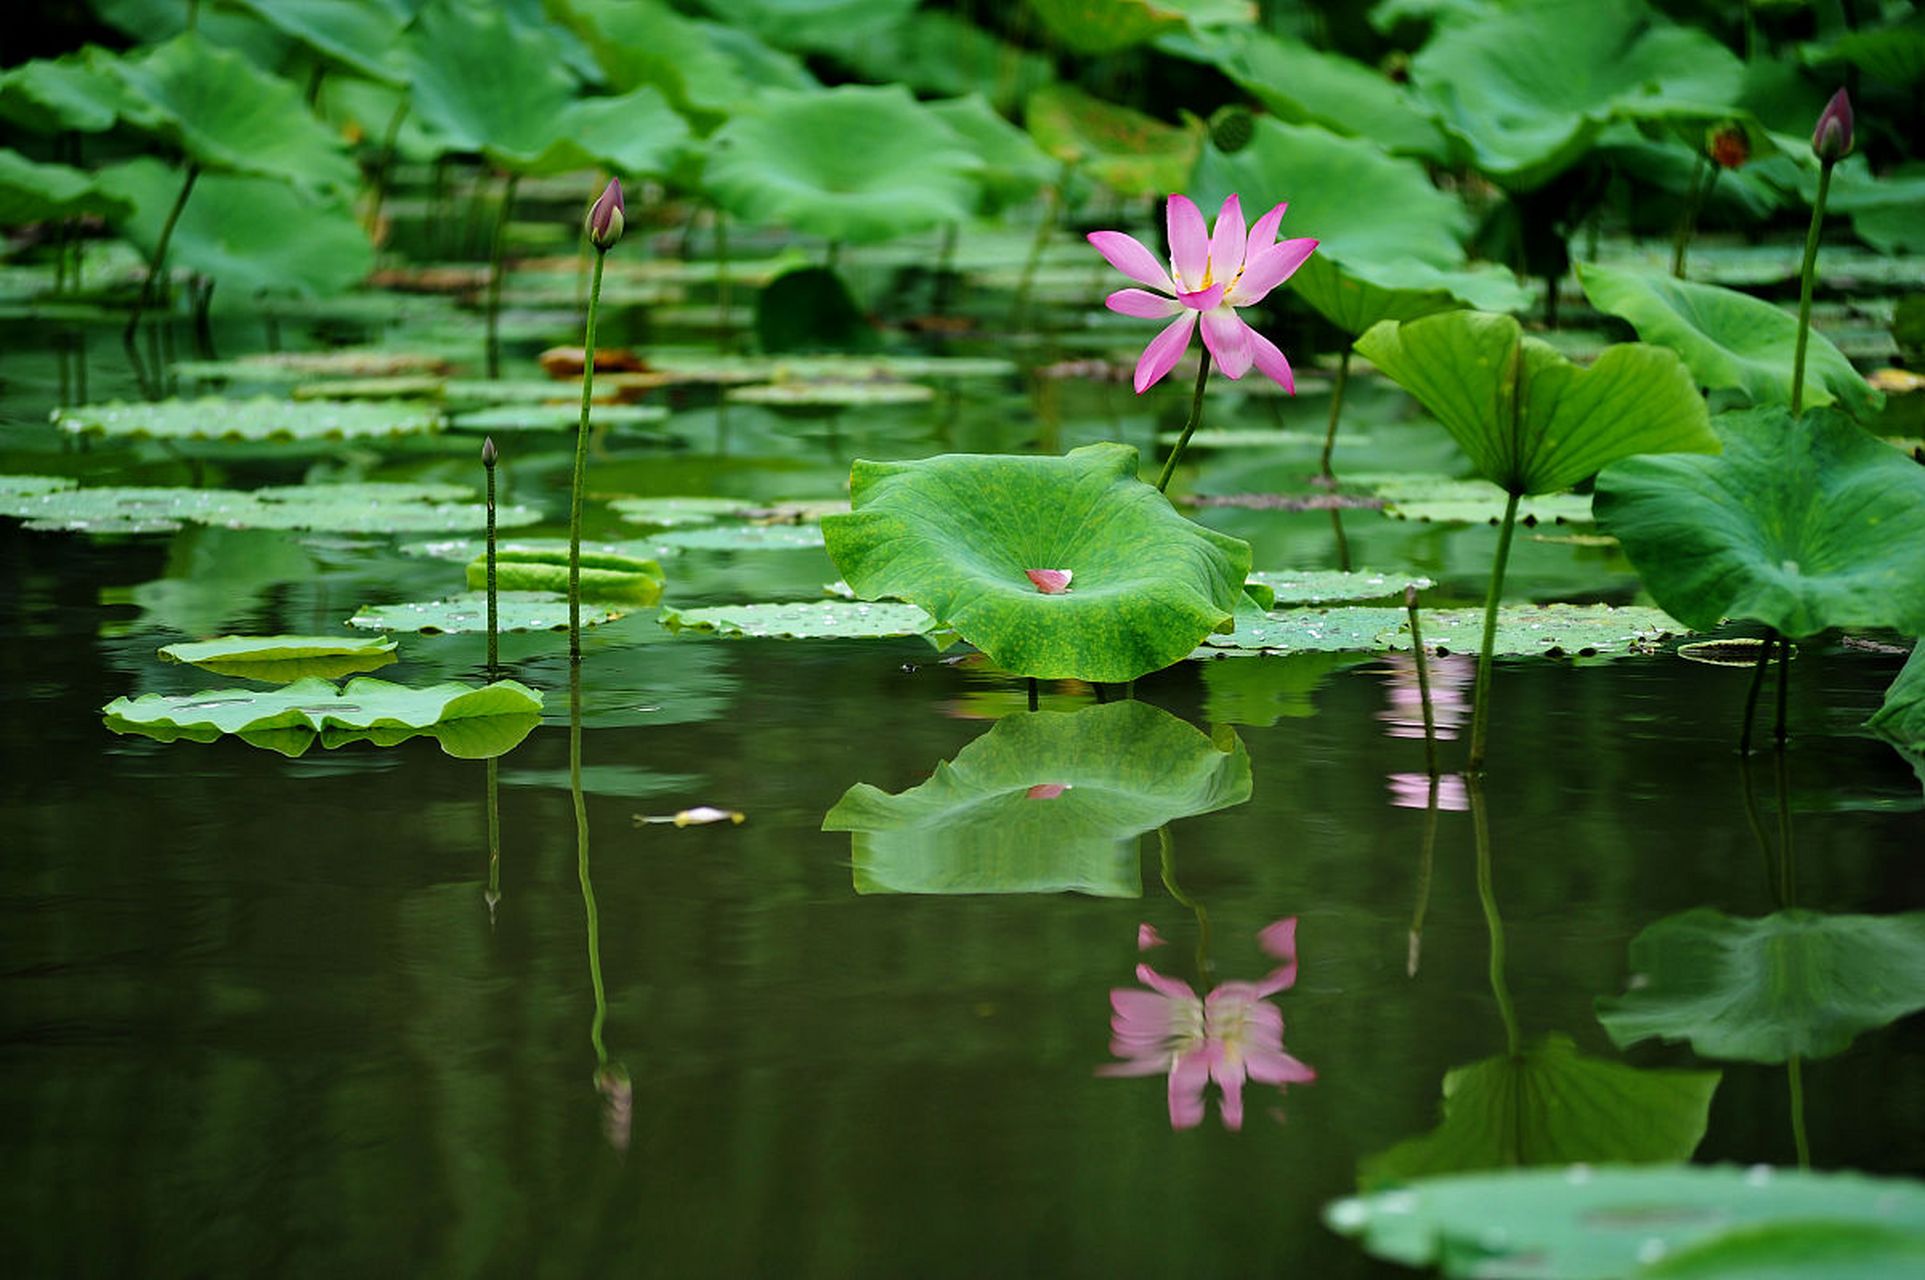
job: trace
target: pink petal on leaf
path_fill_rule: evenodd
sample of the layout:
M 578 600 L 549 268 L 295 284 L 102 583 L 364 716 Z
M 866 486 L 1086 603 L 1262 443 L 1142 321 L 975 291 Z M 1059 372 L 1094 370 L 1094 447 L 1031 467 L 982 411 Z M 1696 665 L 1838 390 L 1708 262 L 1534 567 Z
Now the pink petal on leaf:
M 1231 308 L 1219 308 L 1203 313 L 1201 320 L 1203 339 L 1223 374 L 1231 380 L 1239 379 L 1253 364 L 1253 352 L 1249 337 L 1252 330 Z
M 1058 798 L 1066 791 L 1070 789 L 1070 784 L 1060 783 L 1045 783 L 1033 785 L 1026 790 L 1026 798 L 1034 800 L 1048 800 Z
M 1024 572 L 1040 593 L 1051 595 L 1064 594 L 1068 592 L 1074 571 L 1063 569 L 1029 569 Z
M 1290 394 L 1295 394 L 1294 376 L 1289 362 L 1280 350 L 1260 333 L 1250 328 L 1249 335 L 1254 365 L 1259 372 L 1270 378 Z
M 1139 289 L 1125 289 L 1111 293 L 1105 300 L 1105 305 L 1112 311 L 1135 318 L 1162 319 L 1178 314 L 1182 309 L 1182 303 L 1166 296 Z
M 1233 278 L 1244 262 L 1246 239 L 1246 228 L 1238 196 L 1234 193 L 1226 197 L 1217 219 L 1210 243 L 1209 258 L 1210 271 L 1213 278 L 1227 281 Z
M 1097 231 L 1088 234 L 1087 239 L 1112 266 L 1133 280 L 1174 294 L 1176 288 L 1166 269 L 1147 247 L 1133 237 L 1118 231 Z
M 1208 270 L 1210 240 L 1203 215 L 1189 198 L 1180 194 L 1171 194 L 1166 207 L 1166 220 L 1172 260 L 1180 292 L 1186 289 L 1194 289 L 1203 282 Z
M 1196 326 L 1197 313 L 1186 310 L 1148 344 L 1135 370 L 1134 381 L 1135 391 L 1140 394 L 1168 374 L 1187 350 Z
M 1231 299 L 1233 306 L 1247 306 L 1259 302 L 1276 286 L 1289 278 L 1316 249 L 1319 242 L 1314 239 L 1294 239 L 1284 241 L 1255 255 L 1235 284 Z

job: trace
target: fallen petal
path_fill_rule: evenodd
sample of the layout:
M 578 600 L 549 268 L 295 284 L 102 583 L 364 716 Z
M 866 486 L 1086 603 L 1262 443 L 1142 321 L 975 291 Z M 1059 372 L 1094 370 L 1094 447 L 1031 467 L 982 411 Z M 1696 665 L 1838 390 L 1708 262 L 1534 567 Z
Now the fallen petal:
M 1026 575 L 1042 594 L 1054 595 L 1068 593 L 1073 575 L 1073 571 L 1065 569 L 1030 569 L 1025 571 Z
M 1027 789 L 1026 797 L 1030 799 L 1055 799 L 1071 788 L 1071 784 L 1061 783 L 1045 783 L 1031 786 Z
M 1150 923 L 1143 923 L 1139 925 L 1138 938 L 1138 943 L 1139 950 L 1147 950 L 1159 946 L 1166 945 L 1166 941 Z

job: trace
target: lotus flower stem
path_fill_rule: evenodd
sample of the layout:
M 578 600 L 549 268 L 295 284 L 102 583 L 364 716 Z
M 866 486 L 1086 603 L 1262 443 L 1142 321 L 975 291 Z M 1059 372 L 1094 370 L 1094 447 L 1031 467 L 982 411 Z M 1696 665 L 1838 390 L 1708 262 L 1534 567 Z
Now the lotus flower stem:
M 495 680 L 498 664 L 497 520 L 497 495 L 496 472 L 498 452 L 491 436 L 484 439 L 481 456 L 486 476 L 486 583 L 487 661 L 489 680 Z
M 1174 843 L 1169 823 L 1158 828 L 1160 863 L 1160 875 L 1165 888 L 1177 902 L 1191 910 L 1197 921 L 1199 931 L 1195 957 L 1198 976 L 1205 985 L 1213 984 L 1214 967 L 1211 958 L 1211 927 L 1207 909 L 1184 892 L 1177 882 L 1174 863 L 1175 855 Z
M 1801 1170 L 1808 1170 L 1811 1165 L 1810 1147 L 1806 1128 L 1801 1055 L 1792 1054 L 1787 1063 L 1787 1073 L 1790 1121 L 1798 1165 Z
M 1158 492 L 1165 492 L 1184 450 L 1200 422 L 1205 390 L 1213 359 L 1206 345 L 1202 350 L 1189 418 L 1164 466 L 1157 483 Z
M 1429 782 L 1424 831 L 1421 848 L 1420 870 L 1416 902 L 1408 933 L 1406 967 L 1408 978 L 1415 978 L 1420 965 L 1422 935 L 1433 876 L 1435 839 L 1438 821 L 1441 779 L 1434 771 Z
M 1485 755 L 1493 650 L 1504 579 L 1521 495 L 1514 492 L 1509 495 L 1501 526 L 1486 603 L 1483 633 L 1477 674 L 1468 770 L 1473 777 L 1482 771 Z
M 1684 210 L 1674 237 L 1672 264 L 1673 278 L 1683 279 L 1685 275 L 1686 256 L 1703 206 L 1718 178 L 1719 169 L 1711 164 L 1706 156 L 1700 152 L 1694 168 Z
M 585 915 L 588 962 L 595 1007 L 590 1029 L 590 1040 L 597 1059 L 598 1070 L 606 1066 L 608 1058 L 603 1039 L 607 1008 L 599 949 L 599 915 L 590 872 L 589 835 L 582 778 L 582 709 L 581 666 L 578 653 L 570 659 L 570 787 L 577 838 L 577 872 Z
M 1329 511 L 1338 558 L 1338 568 L 1345 573 L 1350 572 L 1352 568 L 1350 550 L 1342 519 L 1341 508 L 1333 505 Z
M 493 231 L 490 259 L 490 270 L 486 308 L 486 351 L 487 375 L 491 380 L 500 378 L 500 352 L 498 322 L 507 227 L 519 180 L 519 174 L 509 174 L 505 181 Z
M 1489 976 L 1492 992 L 1505 1028 L 1508 1054 L 1514 1058 L 1520 1050 L 1521 1035 L 1505 972 L 1506 947 L 1503 924 L 1494 895 L 1490 836 L 1481 779 L 1474 771 L 1466 778 L 1467 794 L 1475 832 L 1477 890 L 1485 919 L 1490 942 Z
M 1780 637 L 1780 651 L 1777 690 L 1777 709 L 1775 725 L 1775 747 L 1782 756 L 1787 740 L 1787 705 L 1790 644 Z
M 168 250 L 172 235 L 201 171 L 197 163 L 189 162 L 182 186 L 162 225 L 150 265 L 124 333 L 124 340 L 131 346 L 136 335 L 141 317 L 153 300 L 158 288 L 164 285 Z
M 367 222 L 367 229 L 371 237 L 378 237 L 381 219 L 398 142 L 398 134 L 410 108 L 411 100 L 409 95 L 403 94 L 398 105 L 389 122 L 376 163 L 372 186 L 372 196 Z
M 587 310 L 581 411 L 575 446 L 571 491 L 569 573 L 569 630 L 571 658 L 580 659 L 580 549 L 587 446 L 589 432 L 596 345 L 596 320 L 606 256 L 606 250 L 597 249 Z
M 1427 770 L 1433 780 L 1439 776 L 1436 749 L 1435 720 L 1428 671 L 1428 663 L 1420 626 L 1417 588 L 1413 585 L 1407 585 L 1404 596 L 1412 641 L 1414 666 L 1418 682 L 1423 722 Z
M 939 247 L 933 304 L 933 312 L 938 315 L 945 315 L 951 303 L 954 281 L 954 260 L 959 237 L 959 223 L 950 220 L 943 225 Z
M 1800 296 L 1790 404 L 1793 417 L 1798 416 L 1802 410 L 1805 379 L 1806 359 L 1816 264 L 1822 225 L 1834 163 L 1829 160 L 1822 162 L 1820 176 L 1807 235 L 1800 277 Z
M 501 899 L 500 886 L 499 758 L 491 755 L 486 762 L 487 795 L 486 799 L 489 851 L 489 878 L 484 900 L 488 908 L 491 931 L 496 927 L 498 905 Z
M 1749 755 L 1753 723 L 1757 704 L 1777 634 L 1775 629 L 1768 631 L 1762 641 L 1745 702 L 1739 746 L 1739 755 L 1744 756 Z
M 1337 373 L 1333 384 L 1330 414 L 1320 464 L 1320 477 L 1327 483 L 1334 483 L 1335 478 L 1332 466 L 1332 457 L 1339 424 L 1343 399 L 1349 373 L 1352 350 L 1346 345 L 1341 354 Z

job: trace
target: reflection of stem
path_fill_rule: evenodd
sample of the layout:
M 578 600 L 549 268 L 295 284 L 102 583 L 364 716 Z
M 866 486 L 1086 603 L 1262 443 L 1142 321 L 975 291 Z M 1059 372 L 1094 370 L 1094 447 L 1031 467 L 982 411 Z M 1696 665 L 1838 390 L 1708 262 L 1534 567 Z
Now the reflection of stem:
M 1213 984 L 1213 966 L 1210 958 L 1211 928 L 1207 910 L 1201 903 L 1188 896 L 1180 887 L 1176 879 L 1174 863 L 1175 849 L 1168 823 L 1158 829 L 1160 852 L 1160 873 L 1163 884 L 1174 899 L 1192 911 L 1196 918 L 1199 932 L 1196 953 L 1196 963 L 1199 979 L 1206 987 Z
M 1475 832 L 1477 888 L 1490 939 L 1490 984 L 1506 1031 L 1508 1055 L 1515 1057 L 1519 1052 L 1521 1037 L 1505 974 L 1505 943 L 1503 926 L 1493 891 L 1490 839 L 1480 776 L 1474 773 L 1465 779 Z
M 1426 652 L 1421 631 L 1416 586 L 1406 585 L 1405 600 L 1412 641 L 1414 664 L 1418 682 L 1423 723 L 1427 770 L 1433 782 L 1432 803 L 1435 808 L 1435 783 L 1439 773 L 1437 761 L 1435 723 Z
M 1503 583 L 1521 494 L 1513 492 L 1508 497 L 1495 556 L 1487 599 L 1474 702 L 1472 733 L 1468 769 L 1473 774 L 1481 771 L 1484 761 L 1494 642 Z
M 581 410 L 575 446 L 570 512 L 569 599 L 570 658 L 580 660 L 580 547 L 587 444 L 590 422 L 593 377 L 595 361 L 597 312 L 605 262 L 605 251 L 597 247 L 595 263 L 587 312 Z
M 1825 159 L 1821 165 L 1821 173 L 1808 231 L 1800 277 L 1800 298 L 1790 403 L 1791 413 L 1795 419 L 1802 411 L 1806 359 L 1816 262 L 1823 219 L 1835 160 Z
M 1344 572 L 1350 572 L 1352 567 L 1349 546 L 1343 525 L 1341 508 L 1332 505 L 1329 512 L 1338 555 L 1339 569 Z
M 1433 769 L 1429 782 L 1417 898 L 1409 932 L 1407 955 L 1407 977 L 1415 978 L 1419 966 L 1423 925 L 1431 889 L 1435 841 L 1438 819 L 1441 779 Z
M 1200 422 L 1205 389 L 1212 364 L 1210 350 L 1205 345 L 1202 349 L 1191 409 L 1189 417 L 1160 475 L 1157 485 L 1159 492 L 1165 492 L 1184 450 Z
M 491 931 L 495 926 L 497 909 L 500 898 L 500 848 L 498 757 L 490 757 L 486 762 L 487 794 L 486 810 L 488 829 L 489 861 L 489 879 L 485 899 L 489 912 Z
M 1801 1055 L 1793 1054 L 1787 1064 L 1791 1126 L 1798 1163 L 1800 1169 L 1809 1169 L 1811 1163 L 1808 1137 L 1806 1129 Z
M 1747 822 L 1758 845 L 1763 862 L 1767 887 L 1780 909 L 1786 905 L 1778 858 L 1756 812 L 1754 790 L 1747 761 L 1740 759 L 1741 797 Z
M 1775 726 L 1775 746 L 1781 757 L 1787 741 L 1787 699 L 1790 643 L 1780 637 L 1781 650 L 1778 673 L 1777 692 L 1777 710 Z
M 932 311 L 938 316 L 946 313 L 952 300 L 954 277 L 954 261 L 959 235 L 959 224 L 954 221 L 944 223 L 939 249 Z
M 1780 751 L 1774 756 L 1774 770 L 1778 804 L 1780 891 L 1781 901 L 1785 907 L 1796 906 L 1796 896 L 1793 842 L 1788 780 L 1788 764 L 1784 752 Z
M 595 1006 L 590 1032 L 590 1040 L 596 1055 L 598 1068 L 606 1067 L 608 1059 L 602 1035 L 607 1009 L 599 951 L 599 917 L 590 874 L 589 836 L 581 774 L 582 763 L 581 740 L 582 701 L 580 661 L 577 655 L 571 658 L 570 713 L 570 782 L 577 837 L 578 876 L 586 920 L 588 961 Z
M 1759 657 L 1754 669 L 1744 706 L 1739 751 L 1741 756 L 1749 754 L 1752 730 L 1756 706 L 1764 682 L 1765 672 L 1769 664 L 1774 641 L 1778 638 L 1775 629 L 1769 629 L 1761 644 Z
M 1340 419 L 1341 408 L 1350 368 L 1351 348 L 1347 345 L 1342 352 L 1336 376 L 1333 385 L 1330 414 L 1320 464 L 1320 476 L 1326 482 L 1335 482 L 1332 466 L 1332 456 Z
M 487 374 L 490 379 L 500 378 L 500 358 L 498 321 L 507 228 L 520 176 L 511 173 L 506 179 L 498 208 L 491 248 L 490 272 L 486 308 L 486 350 Z

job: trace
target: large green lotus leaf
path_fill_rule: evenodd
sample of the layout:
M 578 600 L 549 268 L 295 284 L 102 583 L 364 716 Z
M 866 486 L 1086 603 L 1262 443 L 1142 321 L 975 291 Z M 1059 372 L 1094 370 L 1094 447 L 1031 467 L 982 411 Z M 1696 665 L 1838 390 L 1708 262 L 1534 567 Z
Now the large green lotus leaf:
M 1631 985 L 1625 995 L 1597 1000 L 1598 1018 L 1620 1048 L 1650 1038 L 1689 1042 L 1700 1056 L 1713 1059 L 1779 1063 L 1794 1057 L 1823 1058 L 1843 1051 L 1858 1034 L 1890 1023 L 1925 1006 L 1925 912 L 1890 916 L 1832 915 L 1790 908 L 1759 919 L 1735 918 L 1710 908 L 1699 908 L 1660 920 L 1640 933 L 1630 944 Z
M 1925 1274 L 1925 1233 L 1855 1224 L 1793 1222 L 1728 1232 L 1669 1256 L 1640 1273 L 1641 1280 L 1890 1280 L 1897 1276 Z
M 1306 652 L 1375 652 L 1388 650 L 1390 637 L 1408 616 L 1402 608 L 1352 606 L 1331 609 L 1293 608 L 1268 612 L 1252 609 L 1238 609 L 1232 630 L 1204 637 L 1203 644 L 1209 649 L 1291 654 Z
M 230 0 L 230 2 L 309 48 L 367 78 L 393 84 L 403 83 L 407 74 L 396 55 L 406 23 L 403 14 L 388 5 L 360 0 Z
M 348 625 L 369 630 L 453 634 L 487 632 L 486 591 L 463 592 L 444 600 L 365 606 L 348 619 Z M 497 596 L 497 632 L 564 631 L 569 625 L 567 596 L 547 591 L 498 591 Z M 619 618 L 628 610 L 608 603 L 595 604 L 584 601 L 579 611 L 582 627 L 596 626 Z
M 441 425 L 440 413 L 432 407 L 417 404 L 314 401 L 296 402 L 263 396 L 244 400 L 215 397 L 154 402 L 112 402 L 56 409 L 51 420 L 61 431 L 75 435 L 171 440 L 278 441 L 337 441 L 392 438 L 435 432 Z
M 1269 588 L 1273 594 L 1273 603 L 1280 605 L 1307 605 L 1379 600 L 1401 597 L 1407 587 L 1426 589 L 1434 585 L 1431 578 L 1411 573 L 1383 573 L 1371 571 L 1306 570 L 1292 571 L 1257 570 L 1248 575 L 1248 581 Z
M 1421 164 L 1389 155 L 1368 139 L 1342 137 L 1320 128 L 1258 119 L 1251 144 L 1230 155 L 1205 146 L 1188 191 L 1211 212 L 1228 194 L 1238 194 L 1249 217 L 1284 199 L 1290 204 L 1283 234 L 1316 238 L 1320 244 L 1311 261 L 1326 257 L 1352 268 L 1372 263 L 1391 268 L 1407 261 L 1426 264 L 1447 273 L 1464 267 L 1462 241 L 1471 228 L 1462 201 L 1435 188 Z M 1412 275 L 1409 288 L 1433 288 L 1438 281 Z M 1403 283 L 1399 275 L 1389 274 L 1386 282 Z
M 1577 273 L 1589 300 L 1601 311 L 1628 320 L 1642 339 L 1677 351 L 1702 387 L 1740 389 L 1757 405 L 1789 403 L 1797 329 L 1796 317 L 1774 305 L 1735 290 L 1673 278 L 1581 263 Z M 1863 417 L 1876 410 L 1883 401 L 1832 343 L 1814 329 L 1809 335 L 1805 399 L 1813 407 L 1840 401 L 1856 416 Z
M 0 118 L 15 122 L 31 133 L 45 135 L 66 131 L 97 133 L 111 128 L 126 110 L 130 93 L 112 68 L 119 56 L 91 44 L 77 52 L 54 59 L 34 59 L 0 75 Z
M 757 226 L 780 225 L 834 240 L 869 243 L 966 219 L 975 209 L 977 160 L 945 123 L 921 106 L 902 87 L 845 86 L 817 92 L 769 91 L 713 135 L 708 143 L 706 182 L 711 193 L 731 215 Z
M 1214 740 L 1164 710 L 1130 699 L 1067 712 L 1047 711 L 1008 714 L 918 786 L 893 796 L 863 782 L 852 786 L 824 818 L 823 831 L 852 831 L 855 887 L 859 893 L 1022 893 L 1074 891 L 1109 897 L 1138 897 L 1141 892 L 1137 837 L 1176 819 L 1243 804 L 1251 795 L 1250 762 L 1234 733 Z
M 1721 1077 L 1717 1071 L 1646 1070 L 1581 1054 L 1570 1037 L 1551 1033 L 1511 1055 L 1500 1055 L 1452 1070 L 1443 1079 L 1443 1121 L 1433 1130 L 1362 1162 L 1359 1180 L 1365 1188 L 1407 1182 L 1436 1175 L 1525 1166 L 1560 1164 L 1631 1164 L 1688 1160 L 1705 1134 L 1710 1103 Z
M 867 639 L 920 635 L 929 638 L 940 650 L 954 637 L 939 631 L 927 613 L 912 605 L 883 602 L 812 601 L 792 603 L 741 604 L 682 609 L 664 608 L 657 617 L 662 626 L 674 632 L 688 631 L 738 638 L 747 637 Z
M 1055 78 L 1053 60 L 1037 51 L 1016 46 L 977 25 L 961 14 L 923 7 L 892 28 L 839 50 L 838 61 L 854 69 L 865 81 L 900 81 L 924 97 L 949 97 L 968 94 L 984 95 L 998 111 L 1014 114 L 1031 91 Z
M 595 552 L 583 547 L 579 557 L 579 582 L 583 600 L 616 601 L 631 605 L 653 605 L 659 601 L 666 581 L 658 561 L 615 553 Z M 570 574 L 570 554 L 565 550 L 522 550 L 497 548 L 497 590 L 567 593 Z M 465 574 L 469 588 L 485 592 L 487 584 L 486 551 L 468 563 Z
M 463 759 L 498 756 L 515 745 L 540 721 L 542 694 L 510 679 L 479 687 L 448 683 L 418 689 L 369 678 L 358 678 L 339 688 L 326 679 L 308 678 L 273 691 L 217 690 L 185 695 L 148 694 L 138 698 L 117 698 L 102 710 L 113 730 L 205 741 L 228 733 L 297 755 L 317 736 L 326 748 L 364 740 L 387 746 L 424 733 L 436 737 L 447 753 Z
M 1339 134 L 1369 139 L 1388 152 L 1442 161 L 1446 147 L 1432 108 L 1379 71 L 1353 59 L 1253 28 L 1225 27 L 1198 39 L 1166 38 L 1159 46 L 1215 68 L 1260 102 L 1276 118 L 1291 124 L 1311 124 Z
M 1249 24 L 1257 19 L 1257 6 L 1249 0 L 1026 0 L 1049 33 L 1065 47 L 1079 54 L 1109 54 L 1133 47 L 1166 33 L 1182 31 L 1191 25 L 1202 27 Z
M 132 96 L 125 110 L 135 122 L 177 143 L 193 160 L 208 169 L 283 179 L 311 187 L 350 188 L 359 177 L 339 138 L 309 112 L 297 87 L 256 67 L 243 55 L 218 48 L 190 31 L 139 55 L 113 64 Z
M 978 175 L 989 213 L 1031 198 L 1054 177 L 1057 167 L 1027 133 L 1011 124 L 978 93 L 964 97 L 927 104 L 929 111 L 953 131 L 962 146 L 975 154 L 981 165 Z
M 280 635 L 263 637 L 229 636 L 216 640 L 170 644 L 159 649 L 159 656 L 169 661 L 190 664 L 218 674 L 282 684 L 311 677 L 333 679 L 378 668 L 396 661 L 396 642 L 384 636 L 361 638 L 324 636 Z
M 1028 98 L 1024 111 L 1026 128 L 1043 151 L 1126 196 L 1156 196 L 1184 188 L 1203 139 L 1201 125 L 1176 128 L 1137 111 L 1091 96 L 1069 84 L 1057 82 L 1038 87 Z
M 1697 629 L 1710 629 L 1725 617 L 1753 619 L 1796 639 L 1833 627 L 1893 627 L 1912 635 L 1925 634 L 1925 574 L 1919 571 L 1919 548 L 1925 545 L 1925 469 L 1866 433 L 1834 409 L 1812 410 L 1794 422 L 1784 407 L 1721 415 L 1715 423 L 1725 449 L 1718 457 L 1638 458 L 1615 465 L 1600 476 L 1592 505 L 1602 529 L 1616 537 L 1659 605 Z
M 342 293 L 361 283 L 374 267 L 374 250 L 353 210 L 343 201 L 307 193 L 279 179 L 208 173 L 200 177 L 176 224 L 169 247 L 169 266 L 186 268 L 215 282 L 214 307 L 252 307 L 263 295 L 284 294 L 311 297 Z M 151 158 L 138 158 L 100 171 L 99 187 L 132 205 L 132 214 L 121 223 L 125 236 L 151 257 L 182 182 L 181 173 Z
M 610 86 L 619 93 L 645 86 L 657 87 L 676 109 L 687 114 L 704 129 L 713 128 L 765 88 L 804 89 L 815 81 L 800 63 L 767 47 L 747 31 L 690 20 L 662 0 L 557 0 L 548 7 L 585 42 Z
M 1447 1176 L 1422 1180 L 1412 1186 L 1334 1202 L 1325 1208 L 1325 1222 L 1377 1257 L 1411 1267 L 1437 1266 L 1449 1277 L 1531 1277 L 1535 1280 L 1653 1280 L 1668 1273 L 1663 1260 L 1700 1248 L 1731 1247 L 1764 1227 L 1779 1230 L 1780 1260 L 1801 1256 L 1805 1242 L 1826 1241 L 1825 1258 L 1835 1265 L 1840 1237 L 1849 1235 L 1868 1249 L 1892 1249 L 1894 1240 L 1925 1241 L 1925 1182 L 1765 1167 L 1679 1165 L 1653 1168 L 1579 1167 Z M 1744 1276 L 1797 1276 L 1801 1280 L 1833 1280 L 1843 1273 L 1821 1265 L 1806 1270 L 1743 1272 Z
M 71 490 L 77 487 L 78 482 L 70 477 L 34 475 L 0 475 L 0 505 L 21 498 Z M 13 513 L 0 507 L 0 513 L 11 514 Z
M 1743 89 L 1744 65 L 1723 44 L 1704 32 L 1673 25 L 1656 17 L 1642 0 L 1533 0 L 1474 23 L 1448 25 L 1411 61 L 1412 80 L 1439 111 L 1442 123 L 1478 169 L 1514 190 L 1535 190 L 1581 159 L 1611 120 L 1673 103 L 1736 104 Z
M 1358 340 L 1355 348 L 1411 393 L 1447 428 L 1481 475 L 1514 494 L 1543 494 L 1568 489 L 1616 460 L 1642 453 L 1686 451 L 1715 452 L 1719 446 L 1698 388 L 1675 353 L 1640 343 L 1607 347 L 1589 368 L 1576 365 L 1545 343 L 1526 337 L 1512 316 L 1456 311 L 1405 322 L 1381 322 Z
M 701 0 L 702 6 L 720 20 L 746 28 L 774 47 L 837 55 L 899 23 L 916 8 L 919 0 Z
M 491 158 L 516 169 L 540 156 L 559 139 L 561 125 L 575 101 L 577 82 L 559 55 L 559 47 L 550 33 L 520 29 L 494 6 L 463 5 L 449 0 L 426 4 L 416 20 L 411 73 L 412 113 L 441 137 L 450 150 L 488 152 Z
M 1361 259 L 1351 262 L 1323 254 L 1321 250 L 1306 260 L 1289 282 L 1299 295 L 1330 322 L 1349 336 L 1360 335 L 1381 321 L 1413 319 L 1466 306 L 1490 312 L 1522 311 L 1530 298 L 1509 269 L 1487 262 L 1449 271 L 1408 257 L 1383 263 Z
M 561 122 L 561 137 L 529 165 L 526 172 L 561 173 L 599 163 L 630 177 L 667 176 L 689 138 L 688 126 L 657 88 L 644 86 L 623 95 L 581 99 L 570 108 Z
M 1887 691 L 1880 708 L 1867 723 L 1867 728 L 1907 752 L 1925 752 L 1925 644 L 1915 647 L 1901 672 Z
M 821 527 L 838 570 L 860 597 L 902 599 L 919 606 L 1011 672 L 1040 677 L 1122 682 L 1186 657 L 1207 634 L 1229 630 L 1251 562 L 1248 544 L 1188 521 L 1155 488 L 1140 481 L 1135 448 L 1107 442 L 1080 448 L 1063 457 L 947 455 L 903 463 L 857 462 L 851 470 L 851 513 L 824 517 Z M 1073 575 L 1068 592 L 1046 595 L 1026 576 L 1029 570 L 1069 570 Z
M 1884 25 L 1845 30 L 1823 42 L 1804 46 L 1801 52 L 1807 62 L 1816 65 L 1846 63 L 1874 78 L 1896 87 L 1908 87 L 1925 79 L 1925 14 L 1916 14 Z
M 65 165 L 37 163 L 10 149 L 0 148 L 0 226 L 14 227 L 86 213 L 97 213 L 115 222 L 130 215 L 132 203 L 101 188 L 92 174 Z

